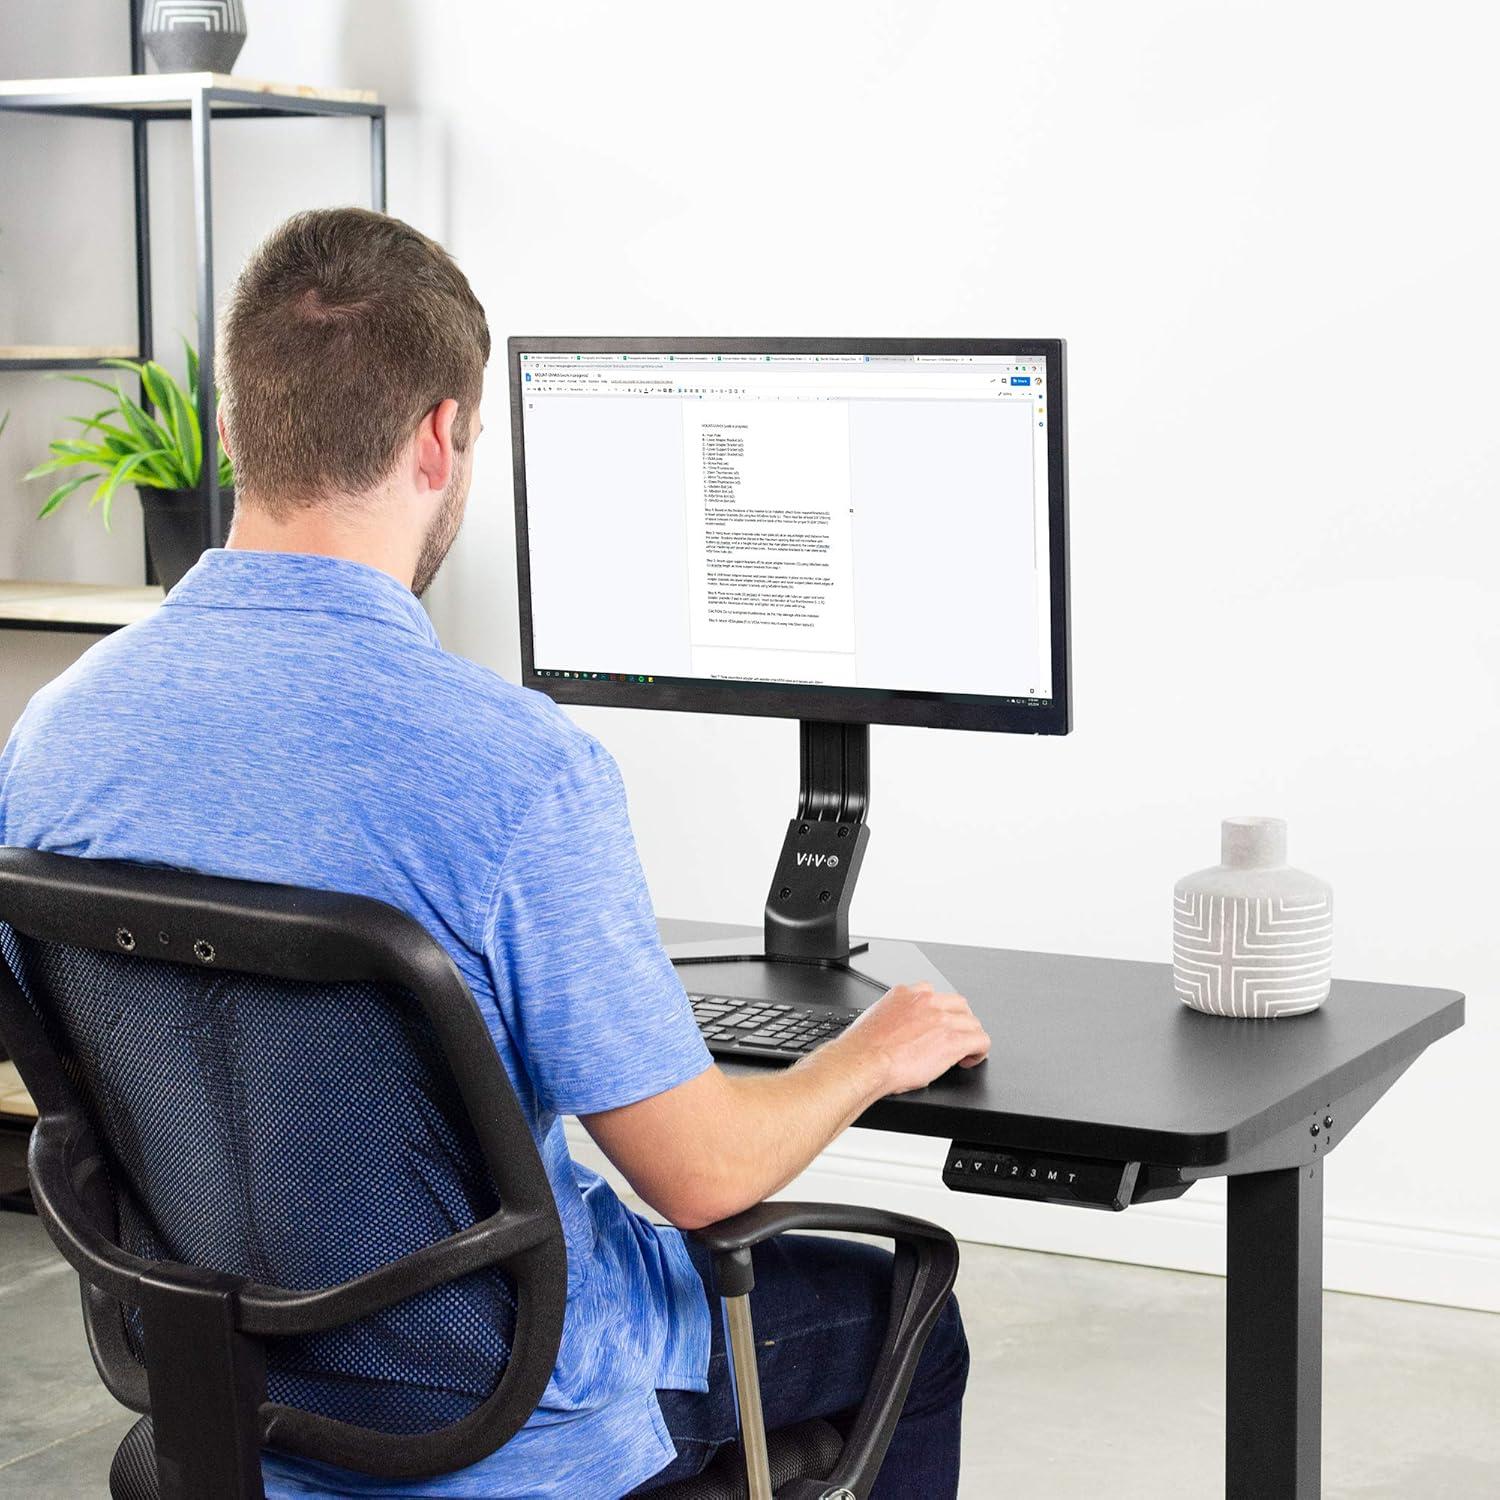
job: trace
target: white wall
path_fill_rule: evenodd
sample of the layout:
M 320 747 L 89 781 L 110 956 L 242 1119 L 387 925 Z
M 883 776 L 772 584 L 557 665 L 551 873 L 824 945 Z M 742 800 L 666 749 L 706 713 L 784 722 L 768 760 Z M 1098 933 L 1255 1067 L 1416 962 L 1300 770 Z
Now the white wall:
M 1494 937 L 1500 661 L 1497 214 L 1490 178 L 1500 116 L 1490 66 L 1500 25 L 1475 3 L 838 3 L 754 5 L 255 0 L 243 74 L 375 85 L 394 101 L 392 207 L 446 240 L 472 276 L 498 337 L 510 332 L 1063 335 L 1070 339 L 1076 734 L 1064 741 L 876 729 L 872 844 L 854 918 L 886 934 L 1157 959 L 1167 954 L 1171 881 L 1214 858 L 1222 814 L 1268 810 L 1290 818 L 1294 858 L 1336 884 L 1340 974 L 1467 989 L 1470 1024 L 1421 1061 L 1336 1155 L 1328 1177 L 1329 1284 L 1500 1308 L 1500 1178 L 1492 1168 L 1500 1055 L 1500 962 Z M 795 787 L 795 728 L 778 722 L 588 711 L 578 715 L 620 758 L 657 907 L 670 914 L 754 920 Z M 1211 1268 L 1221 1210 L 1211 1184 L 1181 1202 L 1112 1219 L 978 1204 L 927 1187 L 932 1144 L 865 1137 L 838 1147 L 815 1185 L 922 1202 L 975 1236 Z M 0 121 L 0 342 L 78 310 L 21 242 L 42 232 L 94 252 L 122 217 L 82 131 Z M 299 124 L 221 131 L 220 223 L 225 268 L 291 206 L 355 198 L 363 183 L 357 126 Z M 432 605 L 448 644 L 510 674 L 517 666 L 504 371 L 494 364 L 472 517 Z M 90 28 L 115 24 L 113 3 L 61 0 L 45 12 L 0 11 L 0 51 L 8 71 L 71 72 L 110 65 Z M 54 646 L 4 638 L 4 715 L 56 666 Z M 45 548 L 6 482 L 0 548 L 7 567 L 69 555 Z M 187 272 L 185 196 L 167 197 L 162 149 L 162 274 Z M 42 438 L 27 407 L 0 446 L 6 476 Z M 86 173 L 93 208 L 54 203 L 38 184 Z M 83 289 L 96 328 L 129 296 L 128 271 L 116 287 Z M 79 574 L 106 566 L 78 517 Z M 122 540 L 107 556 L 129 571 L 139 553 Z

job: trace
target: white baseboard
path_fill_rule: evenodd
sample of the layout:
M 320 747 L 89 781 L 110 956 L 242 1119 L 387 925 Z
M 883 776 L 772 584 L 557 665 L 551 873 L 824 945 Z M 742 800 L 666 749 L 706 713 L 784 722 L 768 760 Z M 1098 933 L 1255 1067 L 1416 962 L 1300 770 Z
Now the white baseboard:
M 1225 1210 L 1222 1183 L 1202 1183 L 1182 1199 L 1140 1206 L 1118 1214 L 1078 1211 L 952 1192 L 943 1186 L 938 1175 L 944 1143 L 890 1139 L 855 1131 L 834 1144 L 781 1196 L 874 1206 L 940 1222 L 962 1241 L 1223 1276 Z M 1325 1218 L 1324 1285 L 1329 1290 L 1500 1313 L 1500 1237 L 1331 1216 Z M 620 1178 L 576 1121 L 568 1121 L 568 1136 L 575 1159 L 620 1183 Z

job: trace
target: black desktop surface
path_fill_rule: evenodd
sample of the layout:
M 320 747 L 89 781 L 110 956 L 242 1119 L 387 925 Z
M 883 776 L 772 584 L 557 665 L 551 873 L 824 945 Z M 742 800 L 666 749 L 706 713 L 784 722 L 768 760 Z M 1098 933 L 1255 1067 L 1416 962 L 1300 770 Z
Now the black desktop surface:
M 1428 1044 L 1463 1025 L 1464 997 L 1455 991 L 1337 980 L 1323 1009 L 1305 1016 L 1255 1022 L 1212 1017 L 1190 1010 L 1175 998 L 1168 964 L 922 943 L 936 965 L 967 996 L 993 1040 L 992 1057 L 976 1069 L 952 1073 L 928 1088 L 878 1102 L 857 1123 L 864 1127 L 959 1139 L 970 1143 L 1148 1162 L 1168 1167 L 1211 1168 L 1239 1160 L 1318 1110 L 1412 1061 Z M 663 939 L 678 942 L 752 934 L 746 927 L 662 919 Z M 748 1075 L 764 1070 L 753 1064 L 727 1064 L 727 1072 Z

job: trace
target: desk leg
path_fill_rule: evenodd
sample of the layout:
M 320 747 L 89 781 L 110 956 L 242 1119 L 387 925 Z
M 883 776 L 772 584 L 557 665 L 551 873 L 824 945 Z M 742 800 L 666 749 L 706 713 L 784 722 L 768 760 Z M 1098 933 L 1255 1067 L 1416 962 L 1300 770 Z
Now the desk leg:
M 1320 1495 L 1322 1365 L 1322 1255 L 1323 1177 L 1321 1163 L 1313 1166 L 1234 1176 L 1228 1178 L 1227 1265 L 1226 1500 L 1317 1500 Z

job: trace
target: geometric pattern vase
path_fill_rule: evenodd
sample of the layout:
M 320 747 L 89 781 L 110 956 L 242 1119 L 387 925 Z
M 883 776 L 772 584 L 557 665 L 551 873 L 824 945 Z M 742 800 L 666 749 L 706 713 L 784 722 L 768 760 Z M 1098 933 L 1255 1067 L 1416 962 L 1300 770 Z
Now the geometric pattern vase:
M 1174 893 L 1174 987 L 1183 1004 L 1210 1014 L 1247 1019 L 1269 1019 L 1309 1012 L 1321 1005 L 1329 993 L 1332 969 L 1332 895 L 1325 881 L 1286 866 L 1286 824 L 1276 818 L 1237 818 L 1224 821 L 1222 832 L 1222 863 L 1179 880 Z
M 230 72 L 248 34 L 242 0 L 147 0 L 141 23 L 143 41 L 162 72 Z

